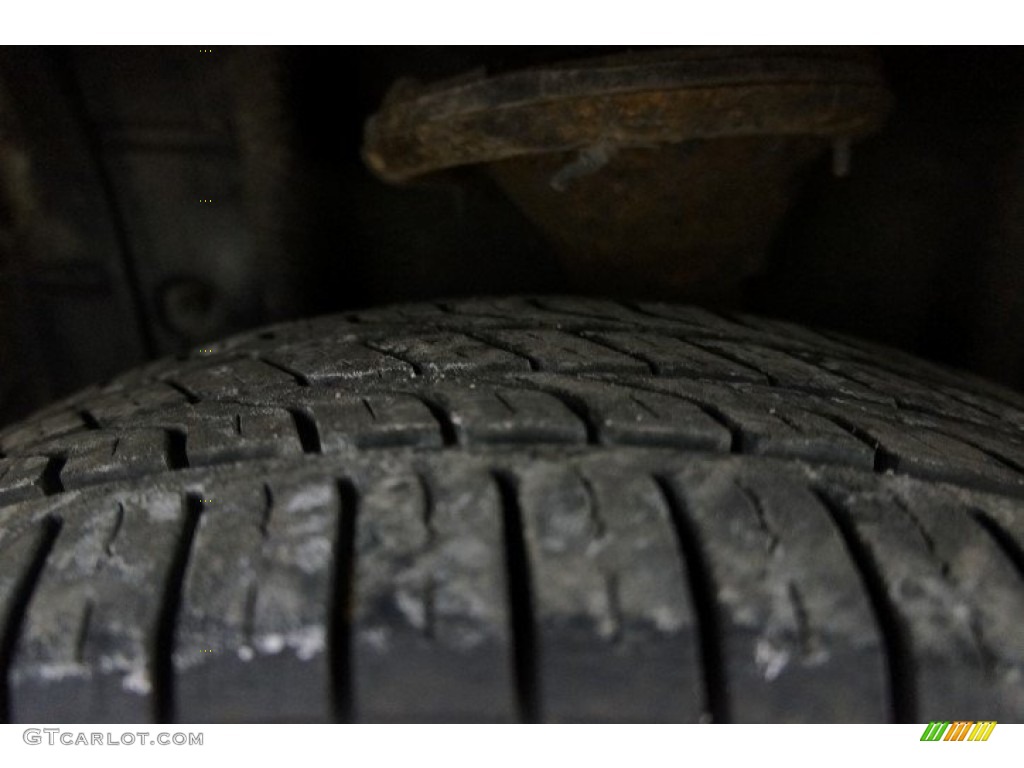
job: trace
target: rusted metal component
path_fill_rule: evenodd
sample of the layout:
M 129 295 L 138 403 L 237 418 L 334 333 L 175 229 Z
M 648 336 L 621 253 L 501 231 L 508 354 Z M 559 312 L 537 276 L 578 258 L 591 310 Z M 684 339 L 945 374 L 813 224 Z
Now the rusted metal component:
M 458 166 L 481 164 L 558 247 L 563 268 L 575 290 L 678 299 L 727 294 L 760 266 L 776 224 L 788 206 L 790 192 L 799 170 L 831 147 L 836 175 L 849 173 L 851 141 L 878 129 L 887 112 L 890 98 L 873 58 L 861 51 L 797 48 L 699 48 L 626 54 L 487 77 L 475 75 L 423 88 L 401 82 L 366 126 L 363 158 L 382 179 L 398 183 Z
M 714 48 L 649 52 L 571 63 L 489 77 L 478 75 L 421 88 L 404 81 L 392 91 L 381 110 L 366 125 L 364 159 L 377 174 L 390 181 L 401 181 L 446 168 L 607 144 L 617 146 L 650 146 L 701 138 L 777 135 L 861 137 L 878 127 L 890 100 L 873 59 L 863 53 L 812 49 L 726 49 Z

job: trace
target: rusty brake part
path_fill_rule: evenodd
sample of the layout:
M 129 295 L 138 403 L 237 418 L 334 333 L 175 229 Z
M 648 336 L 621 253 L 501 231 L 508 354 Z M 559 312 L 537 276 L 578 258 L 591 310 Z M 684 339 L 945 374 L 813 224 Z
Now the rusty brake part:
M 743 280 L 761 269 L 773 236 L 805 168 L 831 146 L 835 176 L 849 173 L 851 141 L 878 129 L 891 102 L 874 57 L 859 49 L 779 48 L 700 48 L 635 52 L 490 76 L 478 73 L 426 87 L 397 83 L 379 112 L 365 125 L 364 159 L 384 181 L 404 182 L 460 166 L 479 165 L 551 241 L 571 289 L 583 293 L 735 304 Z
M 406 82 L 395 88 L 365 129 L 364 158 L 383 180 L 402 181 L 447 168 L 600 145 L 649 146 L 698 139 L 776 135 L 860 137 L 878 128 L 890 101 L 874 59 L 860 51 L 805 49 L 752 49 L 714 48 L 633 53 L 514 72 L 490 78 L 479 74 L 418 89 Z

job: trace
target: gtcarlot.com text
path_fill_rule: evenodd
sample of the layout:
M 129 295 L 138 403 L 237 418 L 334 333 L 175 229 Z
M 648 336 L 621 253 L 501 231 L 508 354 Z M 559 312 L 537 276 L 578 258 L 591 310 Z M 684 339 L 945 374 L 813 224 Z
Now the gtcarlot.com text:
M 75 731 L 56 728 L 28 728 L 23 733 L 23 740 L 28 745 L 101 746 L 203 746 L 203 732 L 194 733 L 176 732 L 124 732 L 120 733 Z

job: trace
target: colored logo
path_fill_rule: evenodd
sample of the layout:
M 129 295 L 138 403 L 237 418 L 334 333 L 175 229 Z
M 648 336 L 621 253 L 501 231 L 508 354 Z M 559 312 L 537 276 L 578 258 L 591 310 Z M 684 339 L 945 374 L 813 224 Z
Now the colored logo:
M 987 741 L 998 722 L 994 721 L 975 721 L 933 722 L 929 723 L 920 739 L 922 741 Z

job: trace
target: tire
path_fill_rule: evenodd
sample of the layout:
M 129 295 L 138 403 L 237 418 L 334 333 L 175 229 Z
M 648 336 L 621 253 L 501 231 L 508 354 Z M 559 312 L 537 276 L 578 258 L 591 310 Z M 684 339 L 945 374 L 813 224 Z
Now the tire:
M 410 305 L 275 326 L 156 363 L 80 393 L 0 433 L 0 701 L 5 719 L 18 722 L 457 721 L 904 722 L 957 719 L 1020 721 L 1024 713 L 1024 402 L 1019 395 L 889 350 L 768 320 L 718 316 L 693 308 L 552 298 Z

